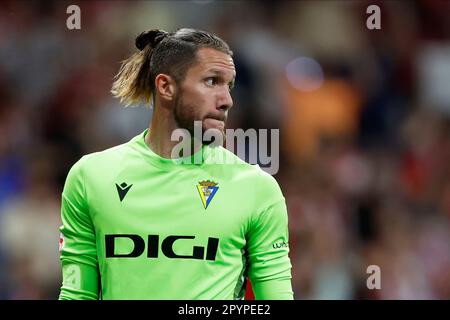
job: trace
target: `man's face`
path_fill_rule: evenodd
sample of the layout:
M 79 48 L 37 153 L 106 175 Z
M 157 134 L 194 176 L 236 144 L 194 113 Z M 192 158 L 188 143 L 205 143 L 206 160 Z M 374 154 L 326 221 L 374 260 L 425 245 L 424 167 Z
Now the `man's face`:
M 225 127 L 228 110 L 232 107 L 233 103 L 230 91 L 234 83 L 236 73 L 233 61 L 230 55 L 221 52 L 210 48 L 202 48 L 197 51 L 197 63 L 188 70 L 184 79 L 178 88 L 177 95 L 175 99 L 174 116 L 178 126 L 188 130 L 193 134 L 194 126 L 194 121 L 201 121 L 203 133 L 209 129 L 217 129 L 222 133 L 222 137 L 225 138 Z

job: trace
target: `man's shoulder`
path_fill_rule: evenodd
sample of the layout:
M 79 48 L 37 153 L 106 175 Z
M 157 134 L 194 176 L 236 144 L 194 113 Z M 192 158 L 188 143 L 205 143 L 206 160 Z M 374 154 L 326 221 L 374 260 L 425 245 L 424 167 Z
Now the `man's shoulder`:
M 103 150 L 90 153 L 84 155 L 72 166 L 82 168 L 85 170 L 101 170 L 107 169 L 112 166 L 122 163 L 130 154 L 133 150 L 130 144 L 130 142 L 126 142 L 119 145 L 113 146 Z
M 222 166 L 222 165 L 227 167 L 231 170 L 254 177 L 258 176 L 262 170 L 257 164 L 252 164 L 248 163 L 235 154 L 222 146 L 211 148 L 212 152 L 206 161 L 207 164 L 217 165 Z
M 86 161 L 95 161 L 102 160 L 110 158 L 114 159 L 115 158 L 126 156 L 131 150 L 130 146 L 130 142 L 129 141 L 124 143 L 107 148 L 106 149 L 90 153 L 87 154 L 82 157 L 86 159 Z
M 228 176 L 232 176 L 231 180 L 244 188 L 243 194 L 247 192 L 251 193 L 256 201 L 255 202 L 256 207 L 255 212 L 261 213 L 262 212 L 271 206 L 281 201 L 285 201 L 285 199 L 278 181 L 269 173 L 257 164 L 251 164 L 246 162 L 230 151 L 225 148 L 222 148 L 217 151 L 223 154 L 229 156 L 229 162 L 223 164 L 223 171 L 226 171 Z
M 264 188 L 275 189 L 279 188 L 276 179 L 272 175 L 265 171 L 257 164 L 251 164 L 243 160 L 238 156 L 229 150 L 223 147 L 217 147 L 214 160 L 216 164 L 227 166 L 237 174 L 242 178 L 247 180 L 251 180 L 260 185 Z

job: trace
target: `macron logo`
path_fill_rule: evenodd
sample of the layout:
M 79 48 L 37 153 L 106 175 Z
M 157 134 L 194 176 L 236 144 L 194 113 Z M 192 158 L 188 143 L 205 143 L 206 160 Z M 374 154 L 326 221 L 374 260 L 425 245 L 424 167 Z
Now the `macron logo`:
M 120 201 L 122 202 L 122 201 L 132 186 L 132 184 L 128 186 L 126 182 L 124 182 L 119 185 L 116 182 L 116 186 Z

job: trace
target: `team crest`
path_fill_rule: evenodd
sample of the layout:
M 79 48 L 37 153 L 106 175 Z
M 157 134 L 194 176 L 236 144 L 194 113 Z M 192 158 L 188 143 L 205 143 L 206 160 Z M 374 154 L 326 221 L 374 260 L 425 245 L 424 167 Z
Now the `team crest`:
M 197 186 L 198 191 L 200 195 L 204 208 L 207 209 L 207 208 L 211 202 L 217 191 L 219 187 L 217 185 L 218 183 L 212 181 L 206 180 L 208 181 L 201 181 Z

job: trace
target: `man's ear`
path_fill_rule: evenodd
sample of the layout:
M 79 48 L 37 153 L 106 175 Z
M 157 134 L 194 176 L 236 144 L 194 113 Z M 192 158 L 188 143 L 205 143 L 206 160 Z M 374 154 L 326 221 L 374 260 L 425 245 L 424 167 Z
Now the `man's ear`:
M 170 76 L 166 74 L 158 74 L 155 79 L 155 89 L 156 93 L 160 96 L 160 98 L 168 101 L 172 101 L 174 99 L 176 92 L 176 84 L 173 78 Z

